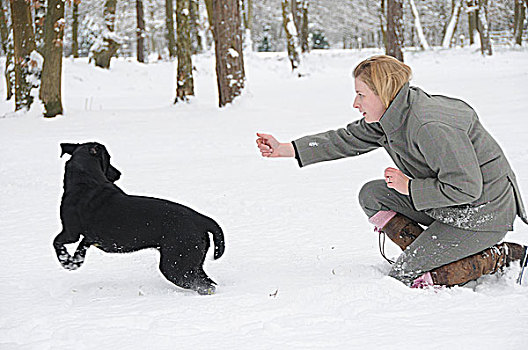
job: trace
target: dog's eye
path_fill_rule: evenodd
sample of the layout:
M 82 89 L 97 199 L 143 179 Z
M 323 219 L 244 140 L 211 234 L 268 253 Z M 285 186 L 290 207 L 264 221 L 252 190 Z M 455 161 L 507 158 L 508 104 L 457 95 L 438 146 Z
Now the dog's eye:
M 89 153 L 92 155 L 97 155 L 98 151 L 97 146 L 95 146 L 89 149 Z

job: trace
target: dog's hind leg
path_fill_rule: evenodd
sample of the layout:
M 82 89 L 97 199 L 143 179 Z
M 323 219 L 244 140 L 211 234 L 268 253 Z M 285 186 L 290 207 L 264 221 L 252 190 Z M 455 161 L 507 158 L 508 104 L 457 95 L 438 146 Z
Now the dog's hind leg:
M 204 251 L 199 248 L 198 245 L 188 249 L 183 248 L 180 243 L 178 249 L 172 248 L 166 248 L 162 247 L 160 250 L 160 270 L 165 277 L 171 282 L 182 288 L 194 290 L 203 295 L 214 294 L 216 289 L 212 280 L 203 271 L 202 266 L 205 255 Z
M 198 267 L 196 270 L 196 273 L 199 278 L 205 282 L 210 285 L 216 285 L 217 283 L 210 278 L 205 272 L 202 267 Z
M 76 270 L 83 264 L 87 249 L 92 245 L 90 244 L 85 237 L 79 244 L 73 257 L 69 253 L 64 245 L 71 243 L 75 243 L 79 239 L 79 235 L 76 239 L 71 238 L 69 239 L 64 239 L 70 235 L 65 235 L 63 230 L 54 240 L 53 245 L 56 252 L 57 257 L 62 266 L 66 269 L 71 270 Z

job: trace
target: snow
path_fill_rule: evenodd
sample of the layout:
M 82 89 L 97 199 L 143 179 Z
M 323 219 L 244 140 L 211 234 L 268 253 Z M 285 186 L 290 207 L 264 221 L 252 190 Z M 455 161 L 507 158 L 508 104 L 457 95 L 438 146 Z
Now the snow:
M 230 48 L 228 49 L 228 53 L 232 58 L 236 58 L 240 56 L 239 55 L 238 50 L 237 52 L 234 48 Z
M 0 101 L 0 296 L 0 349 L 294 349 L 465 349 L 524 348 L 528 321 L 528 276 L 521 287 L 514 283 L 520 268 L 512 267 L 501 276 L 486 276 L 467 286 L 438 290 L 411 290 L 386 275 L 391 267 L 379 254 L 378 238 L 360 208 L 356 197 L 363 183 L 382 176 L 384 168 L 394 165 L 382 149 L 356 158 L 329 162 L 300 169 L 294 159 L 261 159 L 255 143 L 256 132 L 270 133 L 283 141 L 345 125 L 361 116 L 351 108 L 354 95 L 352 69 L 361 59 L 382 51 L 365 49 L 358 51 L 314 51 L 304 57 L 304 78 L 293 75 L 286 53 L 245 53 L 247 80 L 243 93 L 229 107 L 218 109 L 214 57 L 210 53 L 194 57 L 196 96 L 188 103 L 173 104 L 176 80 L 174 61 L 145 64 L 123 59 L 113 61 L 111 70 L 98 69 L 83 59 L 64 59 L 63 100 L 65 115 L 52 119 L 41 118 L 42 106 L 37 103 L 28 113 L 12 113 L 14 102 Z M 166 198 L 189 206 L 216 219 L 226 232 L 226 254 L 214 262 L 210 253 L 204 268 L 218 284 L 216 296 L 202 296 L 177 288 L 164 279 L 157 268 L 159 254 L 152 250 L 120 255 L 105 253 L 90 247 L 84 265 L 76 271 L 65 271 L 58 262 L 50 242 L 60 230 L 59 209 L 66 156 L 60 159 L 59 143 L 93 141 L 105 144 L 122 176 L 117 183 L 127 193 Z M 499 49 L 490 57 L 483 57 L 475 46 L 470 48 L 406 53 L 406 61 L 414 70 L 413 83 L 426 91 L 462 98 L 476 108 L 484 125 L 500 142 L 516 173 L 528 205 L 527 111 L 528 107 L 528 51 L 524 49 Z M 507 240 L 528 244 L 528 227 L 517 220 Z M 385 253 L 395 259 L 399 248 L 387 240 Z M 1 79 L 1 95 L 5 97 L 5 82 Z

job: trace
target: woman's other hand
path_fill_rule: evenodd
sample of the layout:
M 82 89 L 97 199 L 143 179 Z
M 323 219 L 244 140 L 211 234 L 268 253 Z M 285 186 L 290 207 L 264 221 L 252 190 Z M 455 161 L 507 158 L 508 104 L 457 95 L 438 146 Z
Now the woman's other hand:
M 258 137 L 256 141 L 259 149 L 263 157 L 295 157 L 295 151 L 291 143 L 281 143 L 275 139 L 272 135 L 267 134 L 257 133 Z
M 409 191 L 408 189 L 409 183 L 409 178 L 405 175 L 398 169 L 390 167 L 385 169 L 384 173 L 384 177 L 387 185 L 387 187 L 394 189 L 400 193 L 405 195 L 409 195 Z

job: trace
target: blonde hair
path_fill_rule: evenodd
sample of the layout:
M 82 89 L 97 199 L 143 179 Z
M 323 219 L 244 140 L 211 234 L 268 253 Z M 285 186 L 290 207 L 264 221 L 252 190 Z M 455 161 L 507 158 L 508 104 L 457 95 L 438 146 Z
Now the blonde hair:
M 353 72 L 354 78 L 360 78 L 375 94 L 379 96 L 383 104 L 387 108 L 400 90 L 411 78 L 412 72 L 411 68 L 407 65 L 393 57 L 384 55 L 379 55 L 368 58 L 357 65 Z

